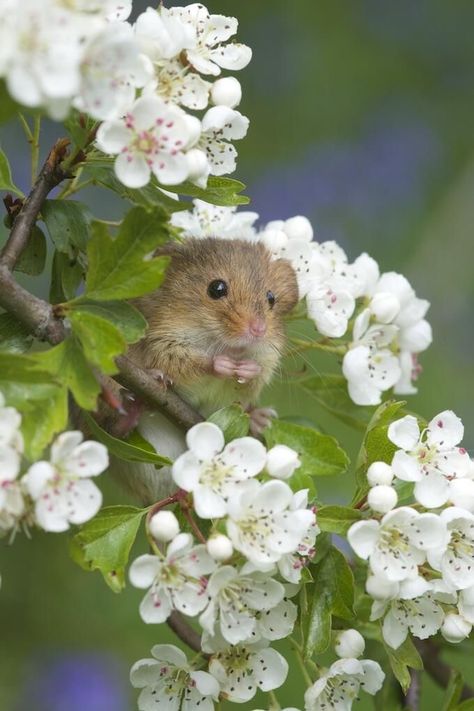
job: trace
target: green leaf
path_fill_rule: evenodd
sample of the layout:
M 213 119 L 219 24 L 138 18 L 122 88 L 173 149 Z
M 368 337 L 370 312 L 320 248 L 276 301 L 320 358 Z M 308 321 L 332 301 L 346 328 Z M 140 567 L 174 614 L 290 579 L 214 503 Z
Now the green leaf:
M 151 444 L 147 443 L 148 447 L 139 446 L 131 442 L 118 439 L 114 437 L 101 428 L 91 416 L 84 412 L 82 415 L 87 423 L 88 427 L 95 438 L 107 446 L 110 453 L 123 460 L 135 462 L 147 462 L 152 463 L 157 467 L 161 467 L 167 465 L 172 464 L 172 461 L 166 457 L 158 454 Z
M 464 683 L 461 673 L 455 669 L 451 669 L 451 673 L 449 683 L 447 687 L 441 711 L 454 711 L 458 708 L 458 704 L 460 700 Z
M 37 363 L 36 358 L 15 353 L 0 352 L 0 389 L 9 405 L 13 406 L 23 412 L 39 400 L 47 400 L 54 396 L 59 386 L 46 367 L 39 368 Z
M 28 350 L 33 339 L 28 330 L 20 323 L 16 317 L 9 313 L 4 313 L 0 315 L 0 350 L 5 351 L 11 351 L 20 353 Z
M 171 212 L 183 210 L 189 210 L 192 206 L 187 202 L 176 200 L 167 195 L 155 184 L 154 179 L 147 185 L 139 190 L 126 187 L 116 178 L 113 168 L 113 162 L 111 162 L 110 167 L 98 166 L 93 164 L 87 165 L 83 174 L 85 178 L 92 177 L 94 183 L 111 190 L 135 205 L 140 206 L 149 211 L 159 207 L 164 208 Z
M 62 303 L 74 298 L 84 275 L 84 270 L 78 259 L 58 250 L 54 251 L 52 266 L 52 277 L 50 291 L 50 301 L 54 304 Z
M 78 405 L 82 408 L 88 410 L 95 410 L 97 399 L 100 392 L 100 386 L 75 337 L 72 336 L 53 348 L 35 354 L 35 361 L 44 369 L 55 376 L 55 378 L 71 391 Z
M 466 700 L 461 703 L 456 707 L 456 711 L 474 711 L 474 699 L 472 698 Z
M 74 560 L 83 567 L 90 570 L 99 570 L 107 583 L 114 592 L 119 592 L 125 587 L 125 568 L 142 519 L 148 509 L 140 509 L 130 506 L 113 506 L 104 508 L 91 520 L 82 526 L 77 534 L 73 537 L 71 547 L 71 554 Z
M 23 198 L 23 192 L 13 184 L 10 166 L 7 156 L 0 148 L 0 190 L 3 190 L 11 192 Z
M 313 429 L 296 424 L 279 420 L 273 420 L 271 425 L 263 433 L 267 447 L 271 447 L 277 444 L 284 444 L 298 452 L 301 460 L 301 465 L 295 474 L 314 476 L 327 476 L 344 473 L 347 469 L 350 461 L 348 457 L 335 438 L 321 433 Z
M 126 350 L 127 344 L 120 331 L 108 321 L 91 313 L 79 311 L 70 311 L 69 317 L 73 331 L 80 342 L 87 360 L 107 374 L 114 374 L 118 370 L 114 359 Z
M 121 333 L 127 343 L 134 343 L 140 340 L 145 334 L 147 323 L 142 314 L 134 307 L 130 304 L 124 301 L 107 301 L 97 302 L 82 298 L 64 306 L 66 313 L 71 312 L 84 313 L 92 315 L 108 321 L 114 325 Z
M 23 415 L 22 420 L 22 430 L 25 441 L 25 451 L 27 458 L 33 461 L 39 459 L 46 446 L 50 443 L 54 436 L 67 428 L 68 418 L 68 409 L 67 390 L 64 386 L 63 388 L 57 388 L 47 400 L 37 402 L 34 407 L 29 408 Z
M 234 439 L 240 438 L 248 435 L 250 419 L 249 415 L 244 411 L 240 405 L 234 404 L 233 405 L 223 408 L 213 413 L 208 419 L 208 421 L 214 423 L 223 431 L 226 443 Z
M 0 82 L 0 124 L 2 124 L 13 118 L 16 114 L 19 108 L 15 101 L 11 97 L 4 81 L 3 78 Z
M 317 524 L 323 531 L 345 535 L 352 524 L 362 519 L 363 515 L 359 510 L 343 506 L 329 505 L 317 508 Z
M 77 201 L 59 199 L 45 201 L 41 210 L 42 217 L 47 227 L 50 236 L 57 250 L 69 254 L 76 249 L 85 252 L 90 235 L 92 216 L 88 207 Z
M 26 247 L 19 258 L 15 266 L 15 270 L 33 276 L 39 275 L 43 272 L 45 265 L 47 253 L 47 245 L 45 235 L 39 227 L 34 226 L 32 230 Z
M 414 645 L 410 637 L 407 637 L 403 644 L 395 650 L 384 643 L 384 646 L 389 659 L 390 665 L 395 676 L 405 693 L 406 693 L 411 683 L 411 677 L 409 667 L 419 670 L 423 670 L 423 662 Z
M 354 615 L 353 607 L 354 601 L 354 580 L 352 572 L 343 554 L 336 547 L 331 547 L 325 556 L 317 563 L 309 567 L 315 583 L 308 589 L 310 596 L 308 613 L 303 623 L 304 640 L 304 652 L 306 657 L 324 652 L 329 646 L 331 639 L 331 619 L 333 615 L 349 620 L 353 619 Z
M 335 374 L 321 374 L 296 381 L 296 384 L 309 394 L 323 407 L 332 414 L 345 423 L 355 428 L 364 430 L 372 415 L 372 409 L 356 405 L 351 399 L 348 394 L 347 387 L 347 382 L 344 376 Z
M 94 223 L 92 237 L 88 245 L 89 268 L 86 280 L 86 296 L 91 299 L 101 301 L 134 298 L 154 290 L 162 283 L 168 261 L 167 257 L 149 258 L 155 249 L 170 237 L 160 210 L 156 216 L 141 208 L 135 207 L 127 214 L 115 239 L 111 238 L 104 225 Z
M 387 431 L 390 423 L 401 416 L 400 410 L 405 406 L 406 401 L 398 401 L 390 400 L 385 402 L 376 409 L 367 427 L 366 433 L 360 450 L 358 456 L 356 466 L 356 479 L 357 489 L 354 495 L 353 503 L 357 502 L 366 495 L 370 488 L 367 481 L 366 474 L 368 468 L 373 461 L 382 461 L 390 463 L 397 448 L 388 438 Z
M 90 140 L 91 131 L 92 131 L 96 123 L 96 121 L 90 117 L 73 110 L 64 122 L 65 127 L 72 139 L 75 145 L 79 148 L 84 148 Z
M 245 205 L 250 203 L 249 197 L 238 194 L 247 187 L 240 181 L 233 179 L 221 177 L 211 176 L 208 180 L 207 186 L 204 190 L 189 182 L 182 183 L 173 189 L 180 195 L 186 195 L 197 198 L 215 205 L 228 206 Z

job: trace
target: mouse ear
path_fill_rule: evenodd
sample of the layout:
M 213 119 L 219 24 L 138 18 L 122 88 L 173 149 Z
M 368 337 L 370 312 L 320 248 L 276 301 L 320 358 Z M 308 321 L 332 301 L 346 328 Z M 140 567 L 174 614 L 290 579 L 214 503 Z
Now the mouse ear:
M 155 257 L 166 256 L 171 257 L 171 258 L 180 256 L 183 252 L 183 243 L 170 241 L 156 249 L 153 254 Z
M 299 300 L 298 284 L 295 271 L 288 260 L 284 259 L 279 259 L 271 262 L 270 270 L 274 287 L 274 291 L 277 298 L 276 304 L 280 313 L 286 313 L 292 310 Z

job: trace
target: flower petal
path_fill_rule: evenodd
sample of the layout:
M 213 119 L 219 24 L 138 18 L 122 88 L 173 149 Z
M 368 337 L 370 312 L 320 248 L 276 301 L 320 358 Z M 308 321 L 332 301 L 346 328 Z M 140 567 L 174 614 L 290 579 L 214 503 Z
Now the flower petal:
M 109 459 L 107 449 L 103 444 L 92 441 L 85 441 L 74 449 L 67 461 L 67 470 L 79 477 L 88 477 L 95 476 L 101 473 L 108 467 Z
M 141 188 L 148 184 L 151 172 L 150 168 L 143 154 L 137 153 L 124 152 L 119 154 L 116 159 L 114 165 L 114 169 L 118 179 L 126 186 L 132 188 Z
M 210 422 L 203 422 L 195 425 L 187 432 L 186 441 L 188 447 L 200 460 L 207 461 L 211 459 L 218 453 L 222 451 L 225 443 L 223 432 L 218 426 Z
M 186 491 L 193 491 L 199 486 L 199 479 L 201 472 L 201 463 L 195 454 L 191 451 L 186 451 L 175 460 L 172 467 L 172 475 L 173 479 L 178 486 Z
M 402 449 L 412 451 L 419 440 L 420 434 L 418 423 L 416 418 L 410 415 L 408 415 L 398 420 L 397 420 L 389 425 L 387 436 L 394 444 Z
M 152 624 L 165 622 L 171 613 L 172 607 L 168 593 L 162 588 L 155 590 L 152 587 L 146 594 L 140 604 L 139 609 L 140 616 L 145 623 Z
M 436 445 L 440 448 L 445 449 L 451 449 L 461 442 L 464 435 L 464 427 L 460 418 L 456 416 L 454 412 L 450 410 L 445 410 L 433 418 L 428 425 L 427 440 L 430 445 Z
M 432 472 L 416 482 L 414 489 L 414 495 L 417 501 L 427 508 L 437 508 L 447 502 L 449 498 L 449 483 L 445 477 L 436 472 Z
M 130 581 L 134 587 L 145 589 L 151 586 L 161 566 L 161 562 L 157 555 L 144 554 L 135 559 L 130 567 L 129 574 Z
M 129 145 L 132 139 L 132 131 L 123 124 L 123 122 L 116 120 L 104 122 L 100 125 L 97 132 L 96 143 L 99 149 L 105 153 L 114 155 L 120 153 L 123 149 Z
M 193 492 L 193 500 L 196 513 L 200 518 L 207 519 L 212 519 L 221 518 L 225 516 L 227 512 L 227 506 L 225 500 L 217 493 L 210 488 L 205 486 L 197 486 Z
M 83 440 L 83 434 L 79 431 L 68 431 L 59 435 L 55 440 L 51 448 L 51 462 L 54 464 L 59 463 L 63 464 L 68 462 L 75 449 Z
M 403 481 L 416 482 L 422 478 L 422 473 L 416 457 L 402 450 L 398 450 L 393 457 L 391 465 L 395 476 Z
M 358 556 L 364 559 L 368 559 L 373 552 L 380 534 L 380 529 L 377 520 L 358 521 L 351 526 L 348 532 L 347 537 L 350 544 Z
M 275 689 L 279 687 L 285 682 L 288 672 L 288 663 L 282 655 L 272 648 L 268 648 L 260 651 L 253 655 L 252 666 L 254 675 L 258 682 L 259 689 L 262 691 L 267 691 Z
M 99 510 L 102 504 L 102 493 L 94 483 L 88 479 L 81 479 L 68 485 L 66 489 L 68 514 L 67 515 L 70 522 L 76 524 L 81 524 L 93 518 Z
M 32 498 L 36 500 L 42 494 L 45 487 L 55 476 L 56 472 L 53 466 L 49 462 L 41 461 L 32 465 L 22 479 L 22 481 L 25 485 L 28 492 Z
M 234 467 L 233 478 L 240 479 L 246 479 L 254 476 L 262 471 L 266 463 L 266 450 L 262 443 L 252 437 L 244 437 L 234 440 L 226 445 L 220 457 L 221 461 L 228 466 Z
M 383 620 L 382 630 L 383 638 L 388 645 L 394 649 L 397 649 L 406 639 L 408 632 L 408 627 L 396 617 L 391 608 Z

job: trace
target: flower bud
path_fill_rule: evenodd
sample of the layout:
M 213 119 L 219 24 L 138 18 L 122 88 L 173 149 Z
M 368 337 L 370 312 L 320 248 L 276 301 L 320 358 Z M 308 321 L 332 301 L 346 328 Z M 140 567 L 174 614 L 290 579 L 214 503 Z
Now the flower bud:
M 298 454 L 293 450 L 285 445 L 276 445 L 268 451 L 266 467 L 267 471 L 272 477 L 280 479 L 288 479 L 301 464 Z
M 387 600 L 397 595 L 399 588 L 399 584 L 374 575 L 369 575 L 366 581 L 366 591 L 374 600 Z
M 392 482 L 393 478 L 393 472 L 391 466 L 381 461 L 375 461 L 369 467 L 367 473 L 367 479 L 370 486 L 383 485 L 389 486 Z
M 283 230 L 272 228 L 267 227 L 261 234 L 261 239 L 263 243 L 267 248 L 271 252 L 276 254 L 280 252 L 280 250 L 286 247 L 288 243 L 288 238 L 286 234 Z
M 390 511 L 396 506 L 398 499 L 397 493 L 393 487 L 386 485 L 377 485 L 370 489 L 367 499 L 369 505 L 373 511 L 384 514 Z
M 400 310 L 400 303 L 398 299 L 395 295 L 388 292 L 381 292 L 374 295 L 371 300 L 369 307 L 371 312 L 379 323 L 388 324 L 397 316 Z
M 188 165 L 188 179 L 194 183 L 198 183 L 201 187 L 205 187 L 207 176 L 209 172 L 209 165 L 205 152 L 199 149 L 191 149 L 185 154 Z M 201 186 L 201 181 L 205 182 Z
M 187 127 L 188 135 L 188 139 L 186 143 L 186 147 L 190 147 L 194 145 L 200 137 L 202 129 L 202 125 L 200 120 L 196 117 L 189 114 L 183 114 L 182 118 L 185 122 Z
M 284 224 L 284 231 L 290 239 L 299 239 L 303 241 L 310 242 L 313 237 L 313 229 L 309 220 L 303 216 L 296 216 L 286 220 Z
M 443 637 L 450 643 L 458 643 L 467 638 L 472 630 L 472 624 L 468 622 L 465 618 L 460 615 L 450 611 L 446 616 L 440 630 Z
M 229 559 L 233 552 L 233 548 L 231 540 L 225 535 L 221 534 L 217 534 L 210 537 L 206 544 L 207 551 L 212 558 L 217 561 L 224 561 Z
M 225 77 L 214 82 L 210 92 L 212 103 L 215 105 L 221 105 L 231 108 L 235 108 L 240 103 L 242 96 L 242 91 L 240 83 L 235 77 Z
M 365 649 L 365 641 L 361 634 L 356 629 L 348 629 L 338 633 L 334 646 L 336 654 L 341 658 L 357 658 L 361 656 Z
M 159 511 L 150 519 L 148 526 L 150 533 L 154 539 L 165 542 L 170 541 L 178 535 L 180 529 L 178 521 L 175 515 L 170 511 Z

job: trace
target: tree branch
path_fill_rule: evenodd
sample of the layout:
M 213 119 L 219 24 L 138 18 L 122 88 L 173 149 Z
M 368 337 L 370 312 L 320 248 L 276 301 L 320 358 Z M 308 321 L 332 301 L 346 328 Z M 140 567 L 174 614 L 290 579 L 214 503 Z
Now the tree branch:
M 441 660 L 439 656 L 441 650 L 431 639 L 423 640 L 416 639 L 415 644 L 423 660 L 424 668 L 434 681 L 443 688 L 447 688 L 450 680 L 451 672 L 450 667 Z M 467 685 L 464 685 L 461 695 L 461 701 L 474 698 L 474 689 Z
M 167 619 L 167 624 L 180 639 L 192 649 L 197 652 L 201 652 L 201 635 L 193 629 L 184 619 L 178 611 L 174 610 Z
M 64 159 L 69 141 L 66 137 L 57 141 L 51 150 L 40 172 L 30 193 L 24 202 L 20 211 L 14 220 L 12 229 L 7 242 L 0 254 L 0 263 L 12 271 L 18 259 L 25 248 L 42 206 L 49 192 L 61 182 L 68 175 L 60 168 L 60 163 Z

